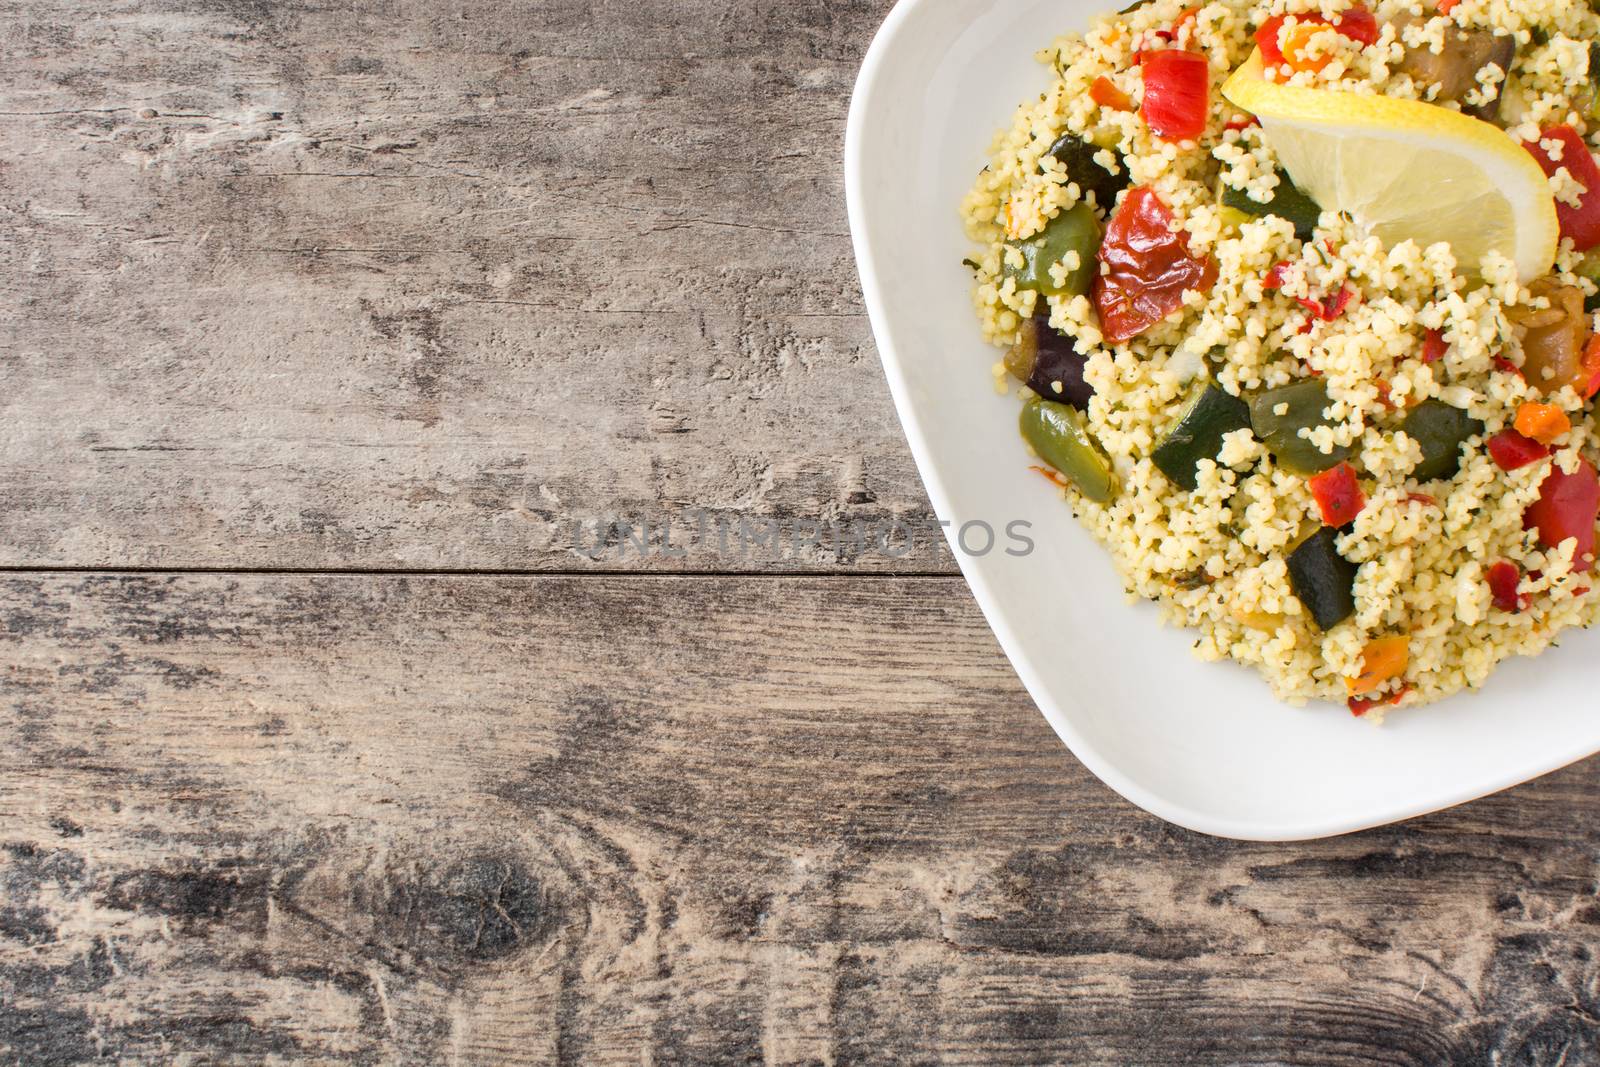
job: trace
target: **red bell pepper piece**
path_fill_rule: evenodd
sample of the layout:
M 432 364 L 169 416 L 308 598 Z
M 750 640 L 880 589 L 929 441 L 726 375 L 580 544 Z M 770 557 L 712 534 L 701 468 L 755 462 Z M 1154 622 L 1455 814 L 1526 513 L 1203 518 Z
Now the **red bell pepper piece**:
M 1336 31 L 1364 46 L 1376 43 L 1380 32 L 1376 17 L 1364 7 L 1357 4 L 1330 22 Z M 1255 38 L 1266 66 L 1279 66 L 1286 62 L 1279 43 L 1281 30 L 1289 16 L 1277 16 L 1268 20 L 1256 31 Z M 1329 20 L 1318 14 L 1303 13 L 1293 16 L 1299 24 L 1331 25 Z
M 1489 568 L 1487 578 L 1494 606 L 1499 609 L 1511 613 L 1516 613 L 1527 607 L 1527 598 L 1518 594 L 1518 588 L 1522 579 L 1521 569 L 1514 563 L 1507 561 L 1498 561 Z
M 1357 294 L 1347 286 L 1342 286 L 1339 292 L 1330 300 L 1326 302 L 1311 298 L 1295 298 L 1297 303 L 1312 313 L 1306 322 L 1302 324 L 1298 332 L 1302 334 L 1311 332 L 1317 321 L 1334 321 L 1346 310 Z
M 1577 250 L 1586 251 L 1600 244 L 1600 168 L 1583 139 L 1571 127 L 1562 125 L 1542 130 L 1540 141 L 1525 142 L 1525 146 L 1548 176 L 1553 175 L 1563 166 L 1585 190 L 1577 208 L 1559 199 L 1556 204 L 1561 237 L 1572 239 Z M 1545 140 L 1555 140 L 1563 144 L 1561 158 L 1555 161 L 1539 143 Z
M 1346 285 L 1341 287 L 1340 291 L 1327 303 L 1321 317 L 1326 321 L 1333 321 L 1343 314 L 1353 301 L 1356 295 L 1355 291 Z
M 1520 469 L 1547 457 L 1552 453 L 1550 448 L 1526 437 L 1512 429 L 1507 429 L 1490 438 L 1486 445 L 1493 461 L 1503 470 L 1508 472 Z
M 1334 28 L 1341 34 L 1365 46 L 1369 46 L 1376 43 L 1380 35 L 1380 27 L 1374 14 L 1369 10 L 1359 5 L 1354 5 L 1333 20 Z
M 1600 335 L 1595 335 L 1587 344 L 1581 365 L 1587 378 L 1580 390 L 1586 400 L 1600 394 Z
M 1159 42 L 1172 43 L 1184 34 L 1184 28 L 1194 21 L 1200 12 L 1200 8 L 1184 8 L 1170 26 L 1165 29 L 1150 30 L 1150 36 Z M 1134 66 L 1139 67 L 1150 50 L 1142 48 L 1134 56 Z
M 1146 123 L 1156 136 L 1169 141 L 1195 140 L 1204 132 L 1209 114 L 1211 77 L 1208 59 L 1199 53 L 1176 48 L 1144 52 L 1142 58 L 1144 90 L 1142 113 Z
M 1184 27 L 1196 19 L 1201 10 L 1200 6 L 1192 6 L 1182 10 L 1173 23 L 1172 32 L 1174 38 L 1180 37 Z
M 1260 51 L 1265 65 L 1271 67 L 1281 66 L 1284 62 L 1280 41 L 1281 30 L 1287 21 L 1287 16 L 1277 16 L 1267 20 L 1255 33 L 1255 40 Z M 1323 16 L 1313 14 L 1303 14 L 1295 17 L 1299 20 L 1327 24 Z
M 1427 333 L 1422 349 L 1421 360 L 1426 364 L 1436 363 L 1448 353 L 1449 345 L 1444 340 L 1442 331 L 1430 329 Z
M 1353 522 L 1365 506 L 1366 500 L 1358 481 L 1354 467 L 1349 462 L 1342 462 L 1336 466 L 1310 478 L 1308 482 L 1320 511 L 1324 523 L 1330 527 L 1341 528 Z
M 1183 306 L 1184 293 L 1190 290 L 1207 291 L 1216 282 L 1217 264 L 1209 257 L 1198 258 L 1190 252 L 1186 233 L 1172 230 L 1173 213 L 1150 187 L 1137 187 L 1128 191 L 1109 223 L 1098 256 L 1102 268 L 1094 280 L 1093 296 L 1106 340 L 1114 344 L 1123 343 L 1149 329 Z
M 1364 697 L 1360 696 L 1352 697 L 1346 702 L 1348 707 L 1354 717 L 1360 717 L 1377 707 L 1398 705 L 1409 693 L 1413 691 L 1414 687 L 1407 685 L 1391 695 L 1375 697 Z
M 1571 537 L 1576 539 L 1573 568 L 1578 573 L 1588 573 L 1594 566 L 1598 523 L 1600 523 L 1600 471 L 1586 459 L 1582 459 L 1577 474 L 1567 474 L 1558 466 L 1553 467 L 1541 487 L 1541 495 L 1524 515 L 1524 529 L 1537 529 L 1541 546 L 1555 548 Z
M 1311 317 L 1300 329 L 1301 334 L 1309 332 L 1316 320 L 1333 321 L 1345 312 L 1357 296 L 1357 292 L 1345 284 L 1328 302 L 1308 297 L 1294 297 L 1295 301 L 1311 313 Z M 1263 280 L 1263 290 L 1268 292 L 1281 289 L 1285 285 L 1291 265 L 1288 261 L 1280 261 L 1270 268 Z

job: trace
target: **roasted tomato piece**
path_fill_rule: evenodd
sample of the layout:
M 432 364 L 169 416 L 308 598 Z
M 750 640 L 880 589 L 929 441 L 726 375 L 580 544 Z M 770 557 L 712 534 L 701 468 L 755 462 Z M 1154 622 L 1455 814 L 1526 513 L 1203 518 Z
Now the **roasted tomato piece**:
M 1192 290 L 1207 291 L 1216 282 L 1217 266 L 1210 257 L 1195 257 L 1190 251 L 1186 234 L 1172 230 L 1173 214 L 1150 187 L 1131 188 L 1108 226 L 1098 254 L 1102 269 L 1094 279 L 1093 293 L 1104 336 L 1111 344 L 1120 344 L 1138 336 L 1182 307 L 1185 292 Z

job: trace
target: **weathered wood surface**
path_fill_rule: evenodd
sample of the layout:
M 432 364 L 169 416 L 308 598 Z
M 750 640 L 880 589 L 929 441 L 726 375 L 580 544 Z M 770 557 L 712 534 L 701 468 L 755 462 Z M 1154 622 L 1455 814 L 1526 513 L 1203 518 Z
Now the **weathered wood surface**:
M 538 1 L 0 0 L 0 568 L 840 572 L 828 578 L 10 574 L 0 590 L 0 1063 L 1370 1063 L 1574 1064 L 1600 1062 L 1600 765 L 1592 761 L 1510 793 L 1402 827 L 1298 847 L 1225 843 L 1174 830 L 1110 795 L 1062 750 L 1017 685 L 959 581 L 892 574 L 949 571 L 874 361 L 845 233 L 839 155 L 850 80 L 889 0 Z M 811 520 L 914 524 L 904 555 L 791 544 Z M 679 555 L 595 542 L 596 520 L 671 517 Z M 780 542 L 684 538 L 699 514 L 784 521 Z
M 0 534 L 0 566 L 742 570 L 954 570 L 931 536 L 901 558 L 824 547 L 757 547 L 740 559 L 698 540 L 683 558 L 613 546 L 589 559 L 594 521 L 627 514 L 656 520 L 700 508 L 714 516 L 882 522 L 930 515 L 871 348 L 846 231 L 841 162 L 844 121 L 854 71 L 890 0 L 585 0 L 313 3 L 308 0 L 16 0 L 0 4 Z
M 1303 846 L 1232 843 L 1181 832 L 1120 802 L 1065 755 L 1022 693 L 957 579 L 12 576 L 0 584 L 6 714 L 0 731 L 0 1062 L 729 1063 L 1039 1063 L 1582 1064 L 1600 1059 L 1600 905 L 1596 898 L 1600 764 L 1590 762 L 1499 797 L 1393 829 Z

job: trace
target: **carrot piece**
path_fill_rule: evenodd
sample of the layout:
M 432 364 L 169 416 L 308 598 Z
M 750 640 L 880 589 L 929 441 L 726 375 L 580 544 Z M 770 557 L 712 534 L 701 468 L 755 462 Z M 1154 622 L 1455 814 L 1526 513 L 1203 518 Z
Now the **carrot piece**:
M 1127 112 L 1135 110 L 1132 98 L 1120 89 L 1107 76 L 1101 75 L 1091 85 L 1090 96 L 1098 105 L 1114 110 Z
M 1462 0 L 1437 0 L 1436 8 L 1440 15 L 1449 15 Z
M 1353 695 L 1362 695 L 1374 692 L 1387 682 L 1403 674 L 1409 663 L 1409 638 L 1401 636 L 1378 638 L 1368 643 L 1363 651 L 1361 672 L 1357 677 L 1346 679 L 1347 690 Z
M 1334 57 L 1330 54 L 1310 54 L 1310 42 L 1315 36 L 1328 28 L 1327 24 L 1311 22 L 1299 22 L 1285 36 L 1282 50 L 1286 64 L 1295 72 L 1310 71 L 1320 71 L 1330 63 Z
M 1545 445 L 1551 445 L 1571 431 L 1571 420 L 1558 406 L 1542 403 L 1526 402 L 1519 407 L 1514 425 L 1517 431 L 1526 437 Z

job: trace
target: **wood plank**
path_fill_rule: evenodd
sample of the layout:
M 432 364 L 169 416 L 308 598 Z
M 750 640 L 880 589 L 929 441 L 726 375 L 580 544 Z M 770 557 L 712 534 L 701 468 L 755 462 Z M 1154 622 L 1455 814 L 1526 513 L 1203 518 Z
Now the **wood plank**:
M 931 531 L 909 555 L 863 554 L 842 543 L 756 545 L 739 558 L 698 537 L 683 556 L 596 547 L 595 524 L 619 517 L 698 524 L 693 508 L 737 525 L 739 517 L 872 523 L 931 519 L 871 347 L 846 230 L 841 167 L 843 124 L 855 68 L 889 1 L 622 3 L 246 2 L 219 4 L 48 0 L 0 8 L 0 257 L 0 448 L 0 565 L 145 567 L 955 571 Z
M 1588 762 L 1501 796 L 1394 829 L 1283 847 L 1218 841 L 1175 830 L 1119 801 L 1064 753 L 1024 696 L 958 580 L 15 575 L 0 583 L 6 711 L 0 719 L 0 1057 L 0 1062 L 160 1061 L 564 1064 L 653 1063 L 1585 1063 L 1600 1057 L 1596 968 L 1600 762 Z

